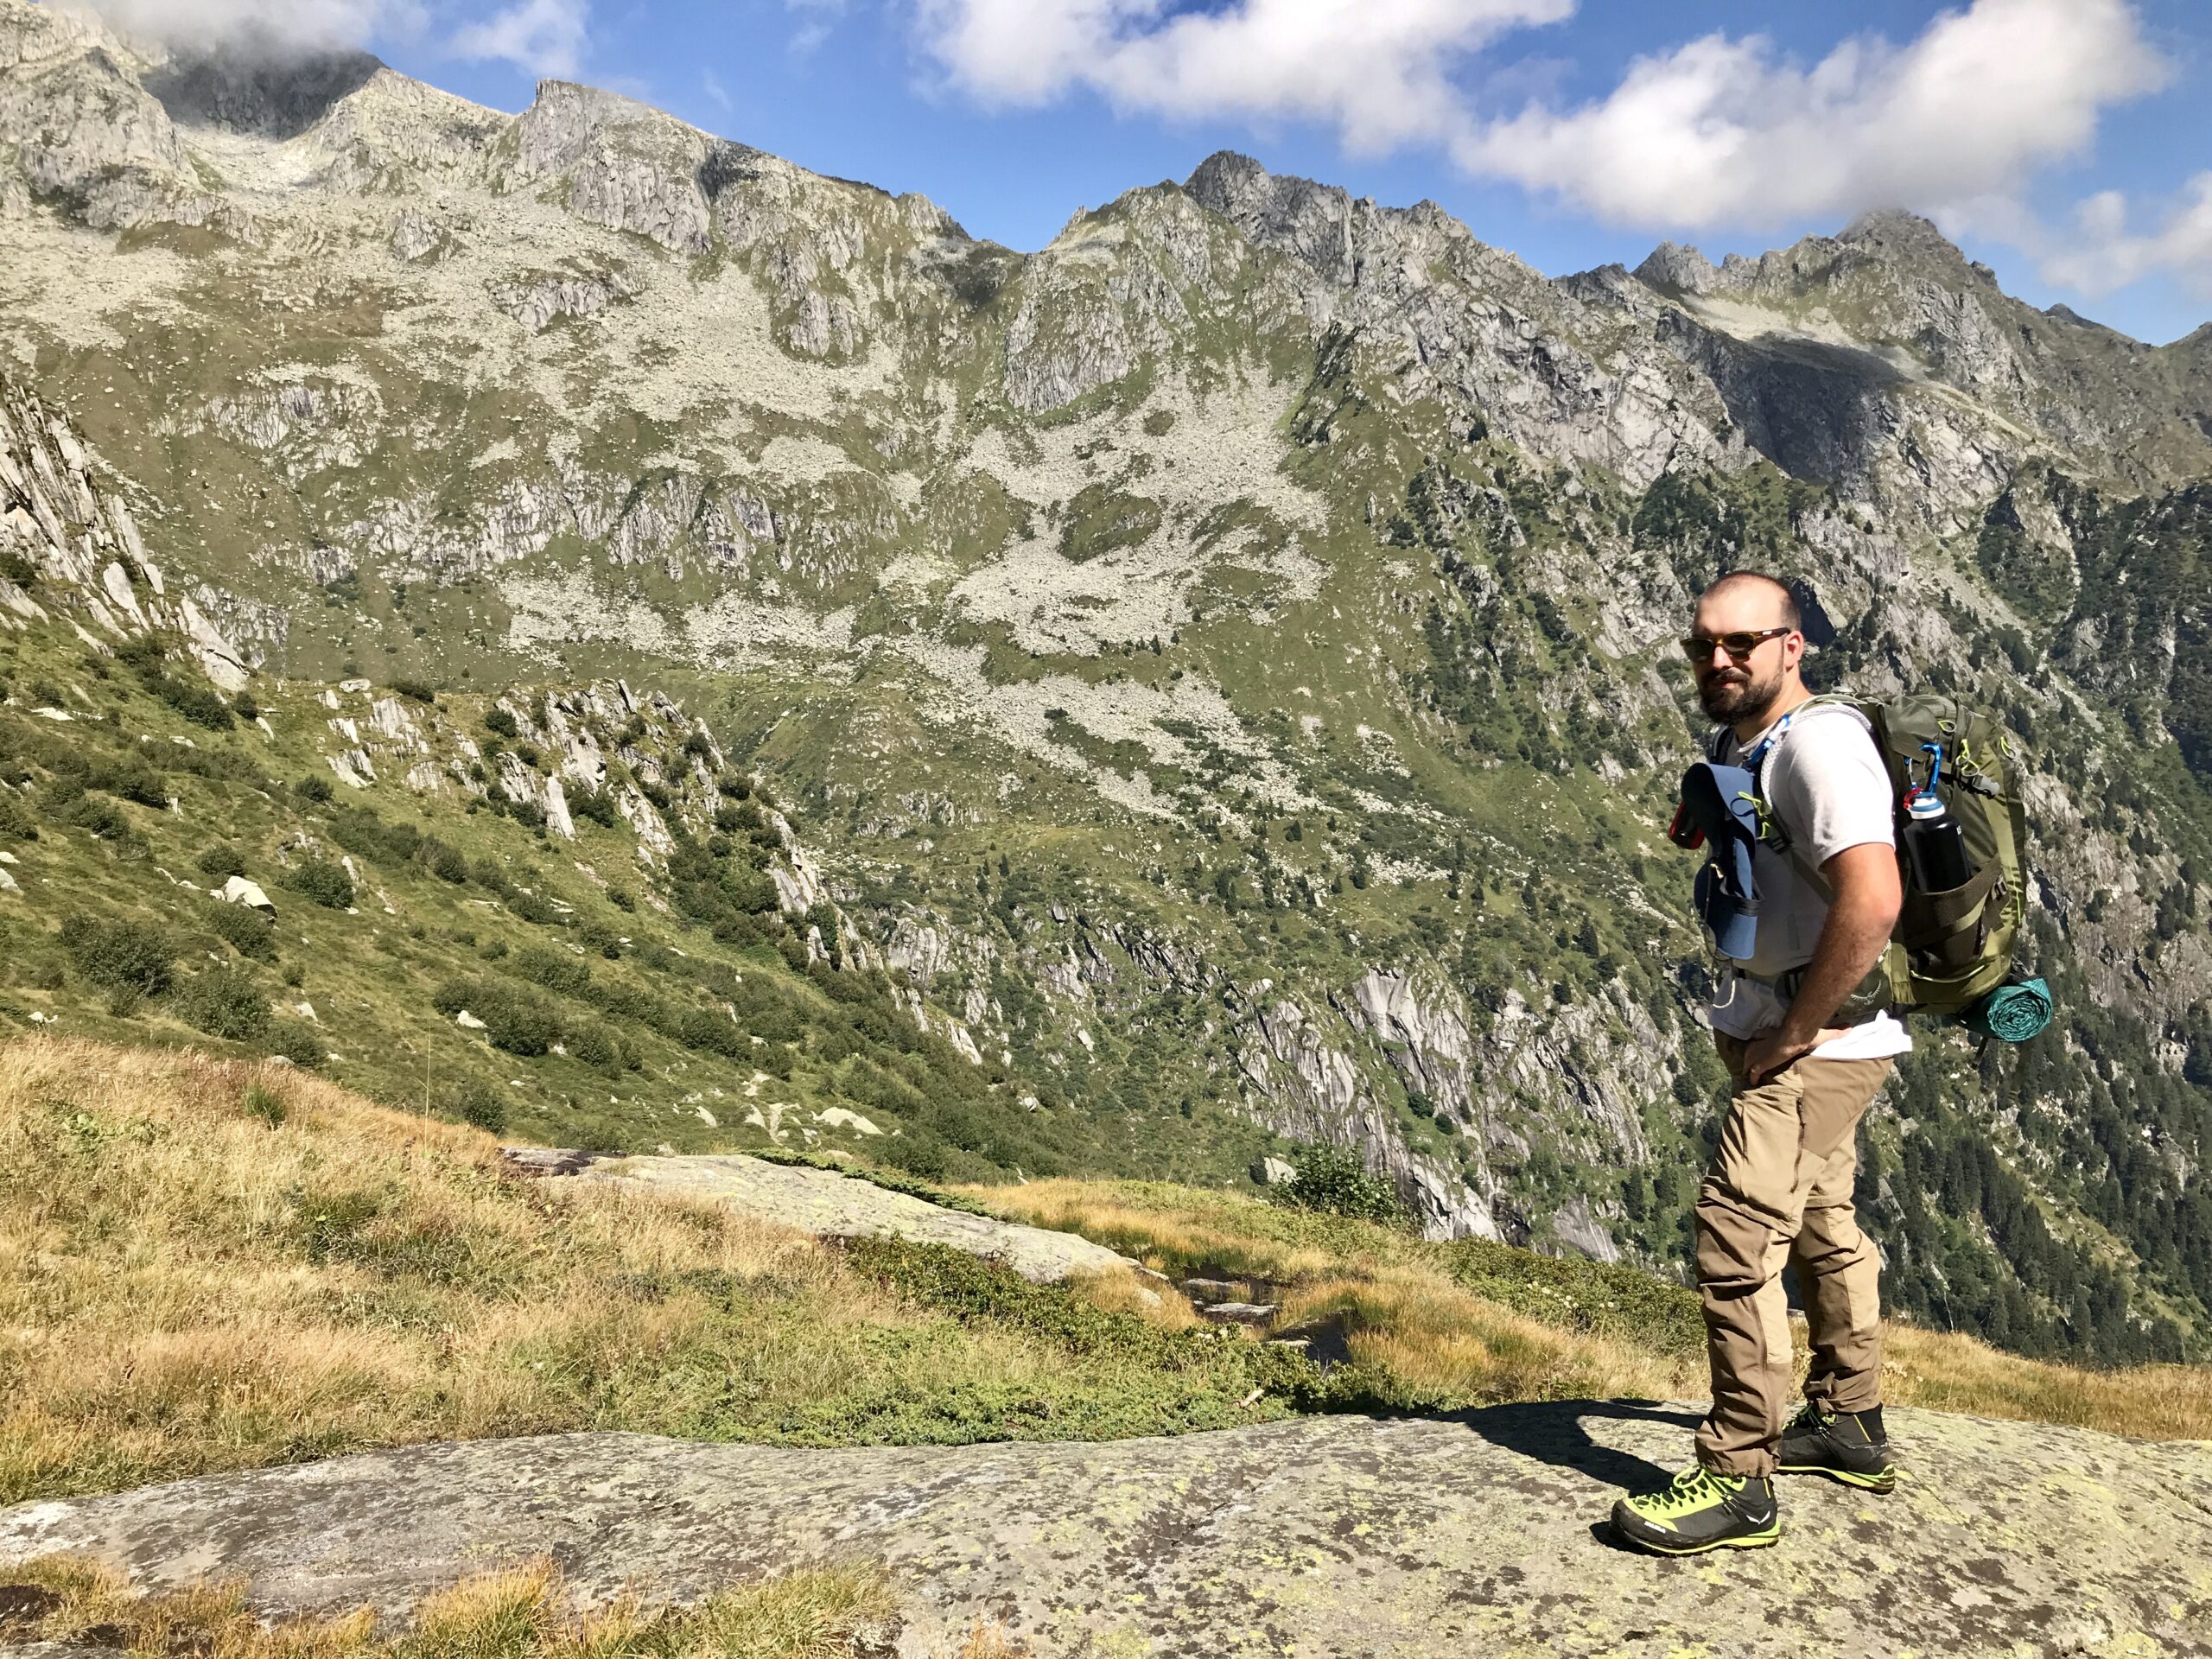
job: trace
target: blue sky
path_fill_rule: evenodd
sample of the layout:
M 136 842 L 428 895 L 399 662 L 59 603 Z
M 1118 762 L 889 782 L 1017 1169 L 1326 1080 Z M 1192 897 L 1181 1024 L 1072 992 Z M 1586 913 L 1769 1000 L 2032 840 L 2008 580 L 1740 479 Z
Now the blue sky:
M 1027 250 L 1046 243 L 1073 212 L 1141 184 L 1181 177 L 1220 147 L 1398 205 L 1433 198 L 1489 241 L 1554 274 L 1611 260 L 1634 264 L 1662 237 L 1750 252 L 1840 226 L 1862 207 L 1895 203 L 1929 213 L 2016 292 L 2041 305 L 2058 301 L 2141 338 L 2163 343 L 2212 318 L 2212 126 L 2201 115 L 2212 65 L 2212 8 L 2195 0 L 1967 0 L 1947 9 L 1908 0 L 1656 5 L 1643 0 L 102 0 L 106 8 L 216 21 L 269 13 L 362 41 L 403 71 L 500 108 L 520 109 L 541 73 L 609 86 L 817 170 L 931 195 L 974 232 Z

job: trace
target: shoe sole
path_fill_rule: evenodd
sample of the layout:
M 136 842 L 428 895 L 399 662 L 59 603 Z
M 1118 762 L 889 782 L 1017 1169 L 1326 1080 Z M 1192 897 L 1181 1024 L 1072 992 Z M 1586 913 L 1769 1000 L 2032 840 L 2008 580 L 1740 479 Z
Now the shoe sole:
M 1844 1484 L 1885 1496 L 1893 1492 L 1897 1483 L 1897 1476 L 1894 1471 L 1871 1475 L 1819 1465 L 1777 1465 L 1776 1472 L 1785 1474 L 1814 1474 L 1824 1476 Z
M 1779 1541 L 1779 1529 L 1769 1532 L 1718 1540 L 1681 1547 L 1672 1547 L 1641 1537 L 1624 1530 L 1616 1524 L 1614 1531 L 1623 1541 L 1649 1553 L 1672 1557 L 1681 1557 L 1711 1552 L 1721 1548 L 1747 1549 L 1770 1547 Z

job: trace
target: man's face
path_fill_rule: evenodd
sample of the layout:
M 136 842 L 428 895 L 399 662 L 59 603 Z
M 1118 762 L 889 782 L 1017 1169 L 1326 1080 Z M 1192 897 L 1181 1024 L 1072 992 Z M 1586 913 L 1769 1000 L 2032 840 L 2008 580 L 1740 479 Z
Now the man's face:
M 1700 704 L 1707 716 L 1721 723 L 1737 724 L 1755 717 L 1779 696 L 1799 636 L 1786 634 L 1760 640 L 1740 657 L 1717 645 L 1708 660 L 1694 663 Z M 1782 625 L 1773 593 L 1756 584 L 1731 585 L 1700 600 L 1692 626 L 1693 637 L 1715 640 L 1732 632 L 1760 633 Z

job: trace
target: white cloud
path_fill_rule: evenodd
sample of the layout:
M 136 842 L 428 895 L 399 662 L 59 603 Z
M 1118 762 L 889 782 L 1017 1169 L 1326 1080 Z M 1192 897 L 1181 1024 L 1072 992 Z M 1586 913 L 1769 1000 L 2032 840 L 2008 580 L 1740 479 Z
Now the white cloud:
M 716 75 L 709 69 L 702 69 L 701 76 L 702 88 L 709 101 L 726 115 L 734 112 L 734 101 L 727 89 Z
M 588 0 L 518 0 L 491 17 L 463 26 L 452 37 L 448 48 L 460 58 L 505 60 L 531 75 L 567 79 L 577 74 L 587 39 Z
M 1103 94 L 1118 107 L 1184 118 L 1308 119 L 1332 125 L 1348 147 L 1363 152 L 1452 139 L 1467 130 L 1468 111 L 1450 75 L 1454 67 L 1510 29 L 1558 21 L 1572 14 L 1575 0 L 1238 0 L 1219 10 L 1170 12 L 1164 0 L 919 0 L 920 38 L 955 86 L 994 105 L 1038 105 L 1082 86 Z
M 789 46 L 793 56 L 804 57 L 817 50 L 829 38 L 847 11 L 847 0 L 786 0 L 786 10 L 803 20 L 793 32 Z
M 1847 41 L 1809 68 L 1782 60 L 1767 40 L 1712 35 L 1635 64 L 1606 99 L 1569 110 L 1533 105 L 1515 118 L 1488 123 L 1453 148 L 1467 169 L 1555 195 L 1610 223 L 1660 229 L 1769 225 L 1893 204 L 1931 208 L 2016 191 L 2036 170 L 2088 148 L 2104 108 L 2160 86 L 2165 71 L 2124 0 L 1978 0 L 1966 10 L 1943 14 L 1902 48 L 1875 35 Z
M 416 0 L 95 0 L 92 9 L 124 34 L 180 50 L 228 50 L 260 57 L 358 48 L 377 33 L 411 33 L 422 27 L 423 11 Z
M 2146 216 L 2120 191 L 2098 192 L 2075 204 L 2068 224 L 2054 226 L 2014 196 L 1999 196 L 1968 203 L 1942 217 L 1945 229 L 1954 234 L 1973 233 L 2016 247 L 2033 259 L 2039 277 L 2053 286 L 2091 297 L 2101 297 L 2156 273 L 2171 272 L 2191 295 L 2212 299 L 2212 170 L 2189 179 L 2177 199 L 2154 211 L 2155 225 L 2145 229 L 2139 223 Z

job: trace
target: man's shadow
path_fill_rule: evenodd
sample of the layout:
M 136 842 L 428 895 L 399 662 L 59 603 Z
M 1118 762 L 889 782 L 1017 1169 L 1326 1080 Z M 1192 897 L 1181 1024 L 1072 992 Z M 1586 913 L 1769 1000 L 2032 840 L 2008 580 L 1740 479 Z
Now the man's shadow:
M 1674 1472 L 1643 1458 L 1596 1442 L 1586 1429 L 1585 1421 L 1595 1417 L 1647 1421 L 1694 1430 L 1700 1417 L 1651 1402 L 1582 1400 L 1512 1404 L 1451 1414 L 1447 1418 L 1503 1449 L 1625 1490 L 1647 1491 L 1667 1484 Z

